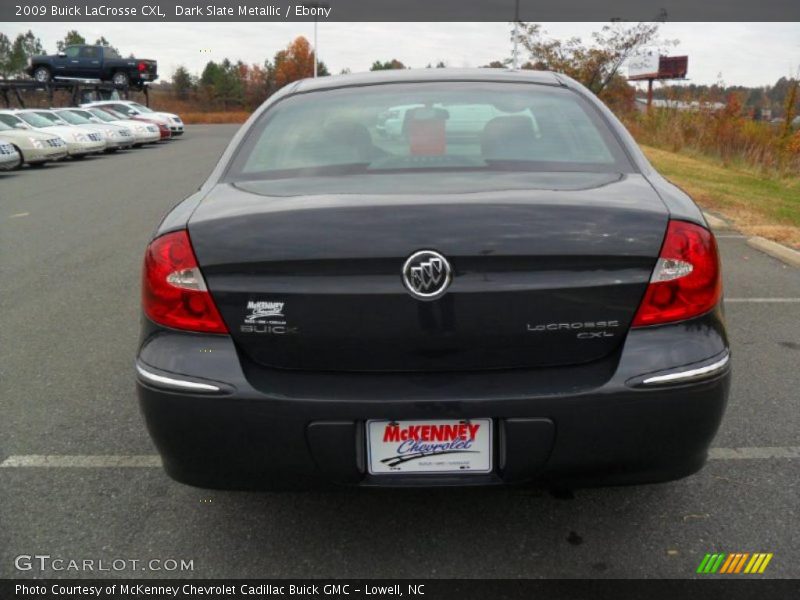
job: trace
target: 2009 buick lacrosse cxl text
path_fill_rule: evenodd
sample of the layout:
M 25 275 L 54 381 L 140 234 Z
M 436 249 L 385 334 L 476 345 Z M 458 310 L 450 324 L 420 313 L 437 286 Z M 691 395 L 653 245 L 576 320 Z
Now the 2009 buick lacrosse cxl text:
M 482 69 L 383 72 L 299 81 L 271 97 L 237 133 L 205 185 L 166 215 L 145 254 L 143 281 L 143 330 L 136 365 L 139 397 L 148 427 L 171 477 L 193 485 L 224 488 L 279 489 L 334 483 L 368 486 L 484 485 L 529 482 L 586 485 L 664 481 L 692 474 L 702 466 L 725 409 L 730 377 L 729 352 L 721 306 L 721 275 L 715 240 L 693 200 L 654 171 L 625 129 L 593 95 L 573 80 L 555 73 Z

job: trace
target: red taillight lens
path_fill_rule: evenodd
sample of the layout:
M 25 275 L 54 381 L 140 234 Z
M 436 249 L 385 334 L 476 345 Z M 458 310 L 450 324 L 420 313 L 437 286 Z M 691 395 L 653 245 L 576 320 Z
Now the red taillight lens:
M 142 300 L 145 313 L 152 321 L 167 327 L 199 332 L 228 333 L 227 328 L 221 317 L 207 288 L 193 252 L 188 232 L 182 230 L 161 236 L 153 241 L 146 250 L 143 273 Z
M 146 63 L 142 62 L 141 61 L 138 65 L 138 71 L 143 72 L 147 69 L 147 67 Z
M 702 226 L 680 221 L 670 221 L 660 255 L 643 300 L 631 326 L 636 327 L 653 325 L 682 320 L 702 314 L 712 309 L 719 301 L 722 289 L 719 261 L 716 243 L 712 234 Z

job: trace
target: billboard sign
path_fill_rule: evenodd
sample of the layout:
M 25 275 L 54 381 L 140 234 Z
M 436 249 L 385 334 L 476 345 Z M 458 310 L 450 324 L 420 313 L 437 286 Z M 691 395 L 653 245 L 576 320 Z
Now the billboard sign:
M 671 57 L 661 57 L 659 63 L 658 77 L 668 79 L 678 79 L 685 78 L 688 70 L 688 56 L 673 56 Z
M 657 49 L 644 50 L 631 58 L 628 64 L 629 78 L 645 78 L 649 76 L 654 78 L 658 76 L 660 57 Z

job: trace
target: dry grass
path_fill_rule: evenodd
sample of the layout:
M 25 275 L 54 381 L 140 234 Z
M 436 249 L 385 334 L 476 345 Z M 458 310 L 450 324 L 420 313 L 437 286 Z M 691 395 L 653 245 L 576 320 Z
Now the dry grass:
M 689 151 L 715 159 L 727 166 L 751 168 L 767 174 L 777 174 L 782 176 L 800 173 L 800 130 L 789 136 L 783 136 L 783 129 L 763 122 L 757 122 L 743 116 L 741 109 L 735 97 L 731 97 L 725 109 L 718 111 L 682 111 L 671 109 L 654 109 L 648 114 L 631 114 L 623 116 L 624 122 L 639 143 L 675 152 Z
M 758 170 L 741 167 L 726 166 L 720 161 L 694 155 L 680 154 L 645 146 L 643 150 L 659 172 L 689 193 L 701 207 L 720 213 L 738 229 L 748 234 L 761 236 L 800 249 L 800 175 L 781 177 L 766 174 Z
M 184 122 L 188 124 L 239 124 L 244 123 L 251 113 L 244 111 L 237 111 L 199 112 L 196 111 L 192 112 L 179 112 Z
M 184 122 L 188 124 L 241 124 L 250 116 L 251 112 L 240 108 L 225 110 L 209 110 L 196 100 L 192 99 L 183 100 L 176 98 L 170 94 L 159 91 L 152 91 L 150 98 L 150 106 L 155 110 L 170 112 L 180 115 Z

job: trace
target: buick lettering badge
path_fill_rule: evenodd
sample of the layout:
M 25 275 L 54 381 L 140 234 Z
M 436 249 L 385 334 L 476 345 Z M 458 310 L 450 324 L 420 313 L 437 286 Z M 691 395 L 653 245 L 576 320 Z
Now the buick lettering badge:
M 408 291 L 416 298 L 422 300 L 433 300 L 443 295 L 452 281 L 452 269 L 446 258 L 439 253 L 431 250 L 424 250 L 413 253 L 406 261 L 402 269 L 403 282 Z

